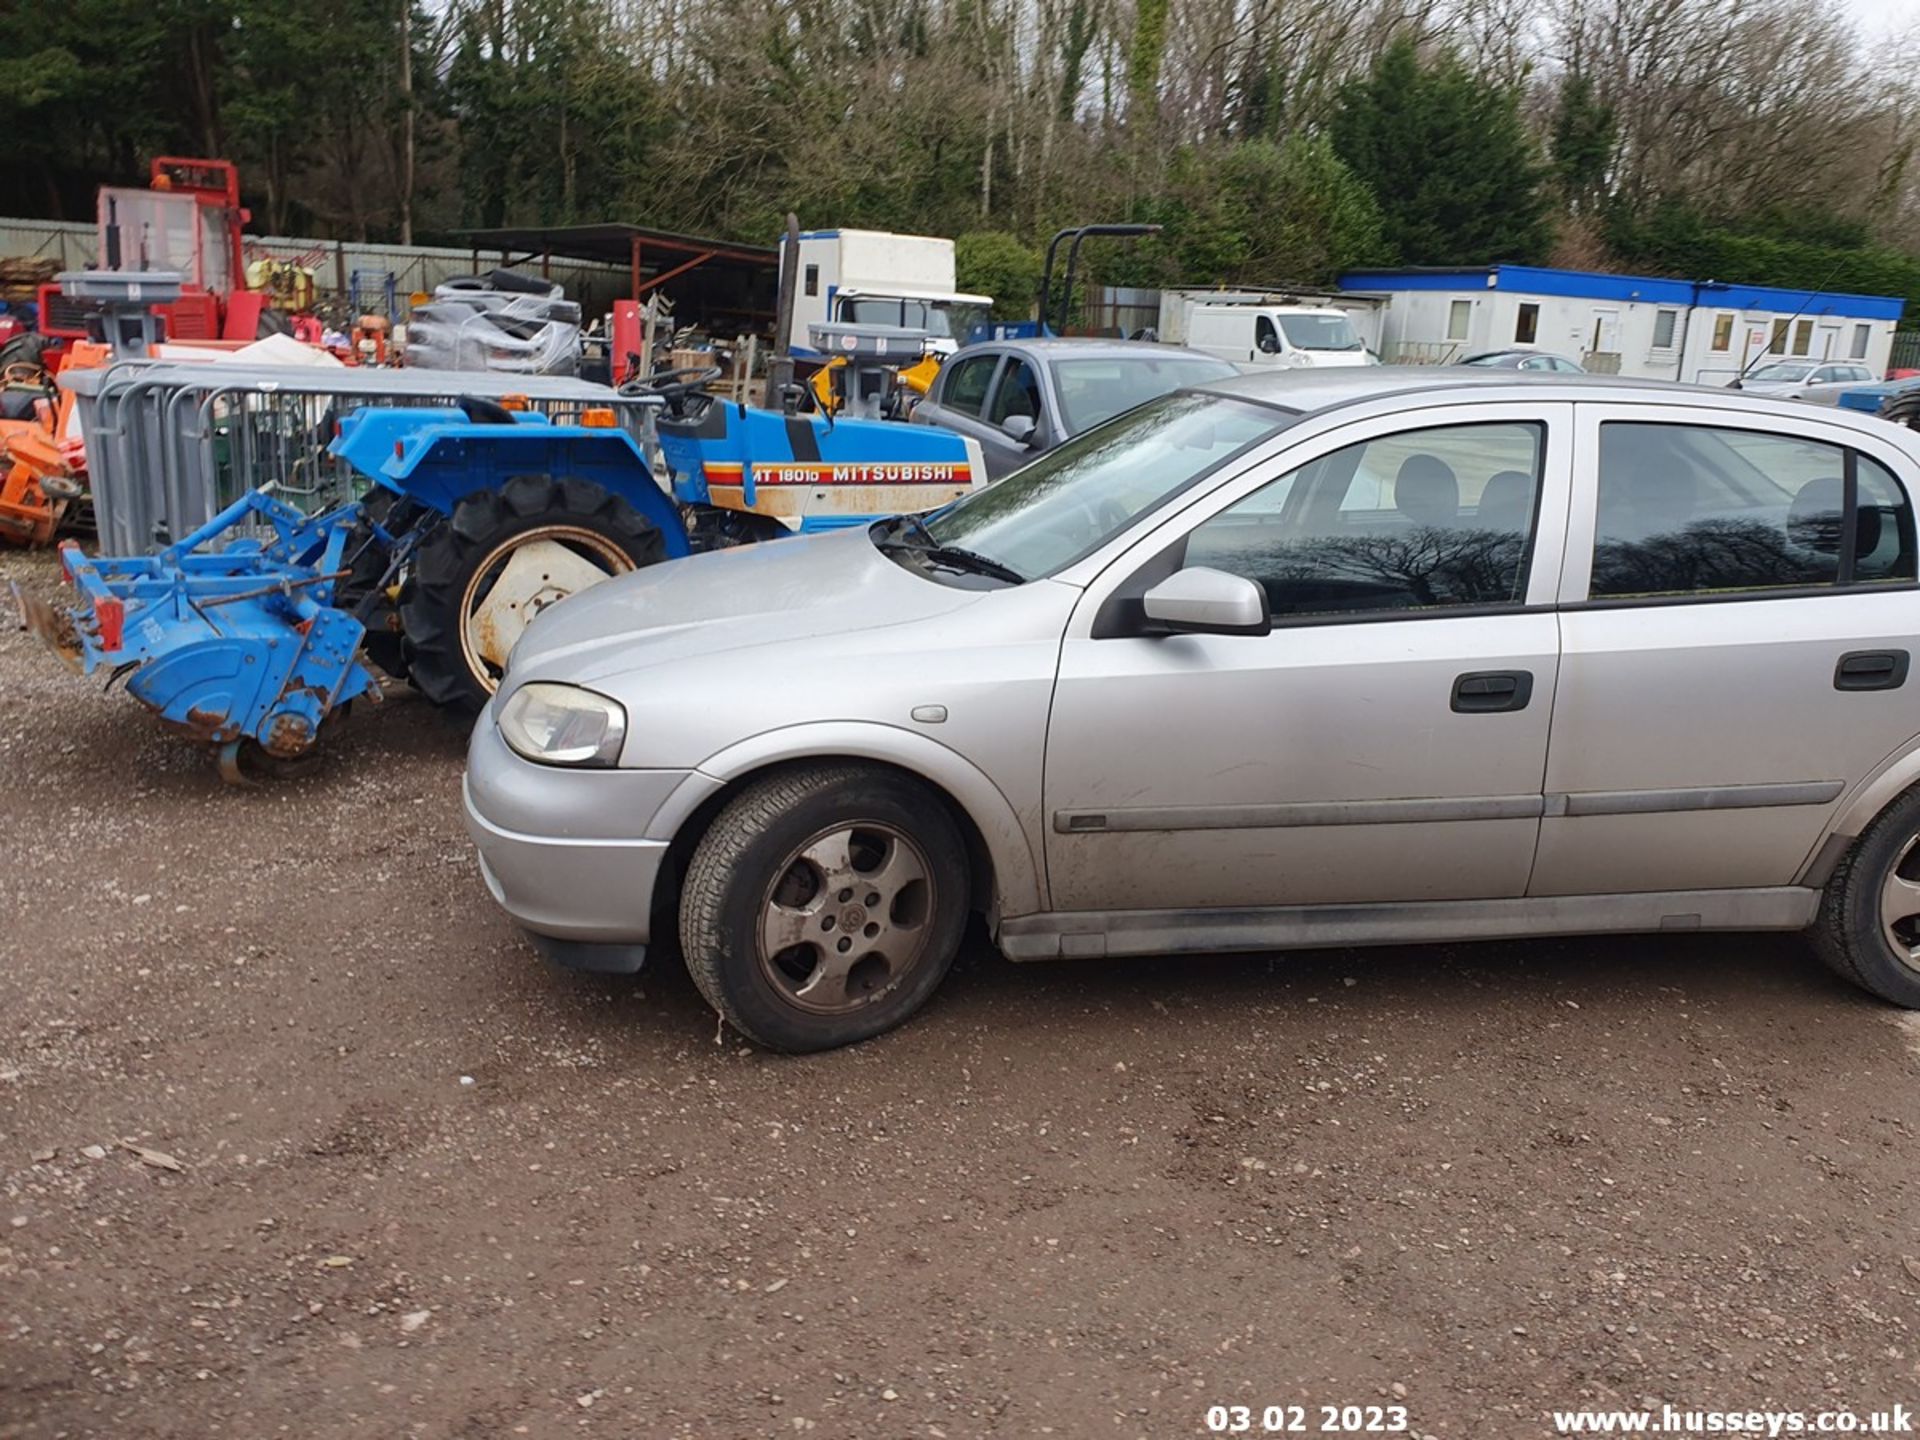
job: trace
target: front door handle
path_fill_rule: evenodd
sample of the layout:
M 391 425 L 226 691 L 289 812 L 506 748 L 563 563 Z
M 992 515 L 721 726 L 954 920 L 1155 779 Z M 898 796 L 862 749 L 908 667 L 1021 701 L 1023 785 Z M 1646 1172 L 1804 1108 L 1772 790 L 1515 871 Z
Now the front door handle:
M 1909 653 L 1904 650 L 1848 652 L 1840 657 L 1834 672 L 1834 687 L 1841 691 L 1896 690 L 1903 685 L 1909 669 Z
M 1525 708 L 1529 702 L 1533 686 L 1533 674 L 1527 670 L 1506 672 L 1471 672 L 1458 676 L 1452 688 L 1451 707 L 1455 713 L 1492 713 L 1517 711 Z

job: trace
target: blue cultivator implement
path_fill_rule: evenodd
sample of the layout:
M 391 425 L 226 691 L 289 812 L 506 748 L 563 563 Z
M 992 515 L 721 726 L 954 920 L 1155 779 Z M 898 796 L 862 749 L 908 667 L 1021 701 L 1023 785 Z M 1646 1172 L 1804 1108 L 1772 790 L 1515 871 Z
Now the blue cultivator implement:
M 126 676 L 127 689 L 179 733 L 216 746 L 223 775 L 238 780 L 243 750 L 289 760 L 309 750 L 322 722 L 335 708 L 363 695 L 378 699 L 377 682 L 357 660 L 363 632 L 360 621 L 331 603 L 348 534 L 340 513 L 313 519 L 256 490 L 198 531 L 154 556 L 91 560 L 70 540 L 59 551 L 65 576 L 82 598 L 78 611 L 64 614 L 17 592 L 25 622 L 80 672 Z M 199 548 L 242 526 L 269 528 L 273 539 L 241 538 L 215 553 Z
M 605 578 L 702 549 L 931 507 L 986 481 L 975 444 L 948 432 L 881 421 L 778 414 L 712 399 L 695 380 L 674 379 L 641 394 L 659 408 L 662 444 L 677 475 L 671 498 L 648 467 L 642 445 L 609 407 L 567 424 L 474 399 L 452 408 L 365 408 L 343 418 L 330 450 L 371 483 L 364 498 L 308 517 L 264 489 L 249 494 L 186 537 L 152 555 L 90 559 L 70 545 L 61 558 L 78 603 L 62 612 L 15 591 L 25 623 L 82 673 L 106 673 L 183 735 L 215 746 L 223 776 L 238 780 L 257 762 L 289 762 L 309 753 L 326 719 L 354 698 L 379 699 L 374 666 L 456 713 L 476 713 L 498 685 L 514 642 L 540 611 Z

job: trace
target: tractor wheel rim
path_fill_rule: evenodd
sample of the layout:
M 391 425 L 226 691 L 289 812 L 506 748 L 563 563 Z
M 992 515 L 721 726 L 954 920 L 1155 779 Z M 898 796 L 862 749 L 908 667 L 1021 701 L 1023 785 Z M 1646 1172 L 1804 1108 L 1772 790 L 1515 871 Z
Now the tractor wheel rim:
M 755 948 L 760 973 L 785 1003 L 815 1015 L 844 1015 L 863 1009 L 893 992 L 922 963 L 928 951 L 938 899 L 933 870 L 920 846 L 902 830 L 879 821 L 837 822 L 791 850 L 765 891 L 759 911 Z
M 490 693 L 497 688 L 514 640 L 541 610 L 604 579 L 634 570 L 634 562 L 614 541 L 584 526 L 554 524 L 525 530 L 500 543 L 476 566 L 462 596 L 460 611 L 460 641 L 463 659 L 471 675 Z M 564 572 L 551 564 L 543 578 L 538 561 L 566 555 Z M 516 587 L 512 595 L 495 596 L 509 578 Z M 518 563 L 526 573 L 511 573 Z
M 1911 969 L 1920 970 L 1920 880 L 1903 875 L 1903 870 L 1920 869 L 1920 835 L 1909 839 L 1887 871 L 1880 893 L 1880 924 L 1883 935 L 1899 961 Z

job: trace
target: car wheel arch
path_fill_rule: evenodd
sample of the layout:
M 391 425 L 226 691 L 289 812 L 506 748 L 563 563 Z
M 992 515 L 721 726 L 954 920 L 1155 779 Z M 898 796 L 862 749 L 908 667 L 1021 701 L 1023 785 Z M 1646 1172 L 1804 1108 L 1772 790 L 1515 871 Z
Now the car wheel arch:
M 999 916 L 1022 915 L 1043 910 L 1040 869 L 1025 826 L 1001 789 L 971 761 L 926 736 L 883 724 L 802 725 L 764 733 L 729 747 L 706 760 L 671 794 L 648 825 L 647 838 L 670 841 L 670 857 L 689 853 L 714 816 L 744 786 L 776 769 L 863 761 L 898 771 L 933 790 L 947 804 L 968 840 L 979 907 Z M 677 866 L 663 866 L 659 885 L 676 885 Z
M 1887 808 L 1920 783 L 1920 734 L 1883 759 L 1872 774 L 1842 798 L 1820 844 L 1806 860 L 1797 881 L 1805 885 L 1823 885 L 1847 849 Z

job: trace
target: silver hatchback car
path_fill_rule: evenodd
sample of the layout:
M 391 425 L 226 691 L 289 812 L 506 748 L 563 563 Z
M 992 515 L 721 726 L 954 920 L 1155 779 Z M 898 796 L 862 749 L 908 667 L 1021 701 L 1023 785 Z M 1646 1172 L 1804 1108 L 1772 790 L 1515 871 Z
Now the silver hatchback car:
M 736 1028 L 768 1046 L 803 1051 L 859 1040 L 905 1020 L 942 981 L 972 910 L 1013 959 L 1275 949 L 1594 932 L 1805 929 L 1840 972 L 1894 1003 L 1920 1006 L 1920 696 L 1905 687 L 1920 632 L 1913 497 L 1920 488 L 1920 436 L 1873 420 L 1713 391 L 1588 378 L 1381 368 L 1242 377 L 1161 397 L 930 516 L 708 554 L 615 579 L 568 600 L 531 625 L 472 741 L 465 795 L 490 890 L 555 959 L 599 969 L 636 969 L 647 948 L 676 941 L 701 991 Z

